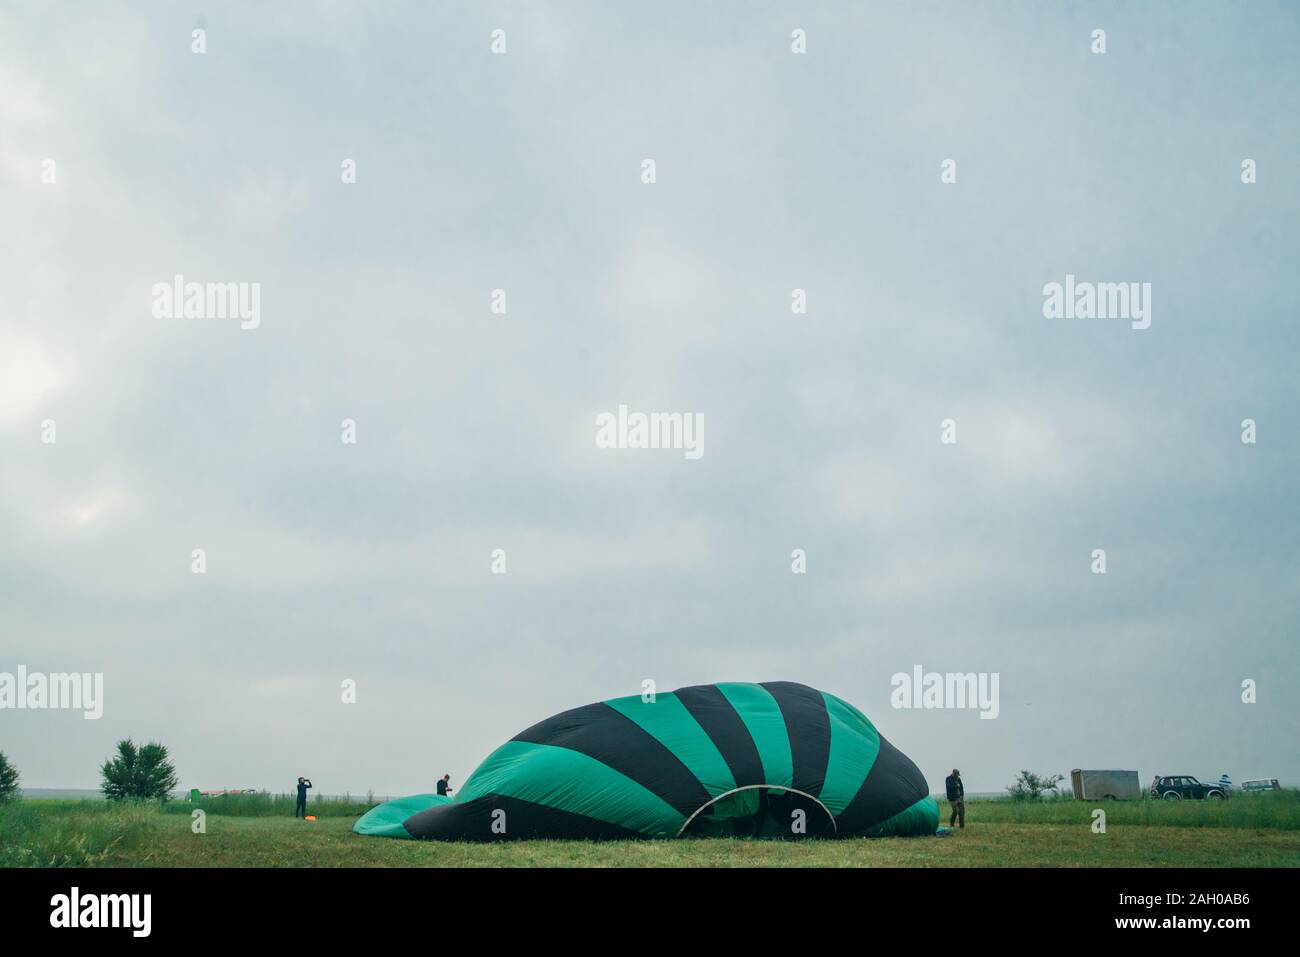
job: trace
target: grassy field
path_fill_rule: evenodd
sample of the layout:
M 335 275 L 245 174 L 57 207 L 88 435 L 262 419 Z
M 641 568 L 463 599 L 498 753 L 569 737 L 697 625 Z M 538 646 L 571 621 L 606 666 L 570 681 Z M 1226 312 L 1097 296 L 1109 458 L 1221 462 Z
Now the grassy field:
M 351 833 L 352 822 L 368 805 L 352 801 L 312 802 L 317 822 L 294 820 L 290 804 L 264 794 L 207 800 L 206 834 L 193 834 L 188 802 L 133 807 L 90 801 L 19 801 L 0 807 L 0 866 L 171 866 L 182 867 L 373 866 L 420 867 L 497 866 L 845 866 L 1149 866 L 1153 867 L 1300 866 L 1300 792 L 1274 795 L 1244 796 L 1225 802 L 1108 802 L 1107 834 L 1091 832 L 1093 803 L 1058 800 L 1037 803 L 971 799 L 968 803 L 967 829 L 942 837 L 800 842 L 712 839 L 602 843 L 533 841 L 491 845 L 447 844 L 360 837 Z

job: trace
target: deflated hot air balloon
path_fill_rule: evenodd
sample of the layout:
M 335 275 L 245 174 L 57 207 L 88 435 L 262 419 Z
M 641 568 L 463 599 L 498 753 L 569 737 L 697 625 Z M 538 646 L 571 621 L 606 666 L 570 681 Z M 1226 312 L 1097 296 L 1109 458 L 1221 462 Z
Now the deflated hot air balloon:
M 621 839 L 703 835 L 719 836 L 846 837 L 934 834 L 939 810 L 921 773 L 912 761 L 886 741 L 860 711 L 837 697 L 794 682 L 701 684 L 646 698 L 630 695 L 562 712 L 527 729 L 494 751 L 474 772 L 454 798 L 418 794 L 372 808 L 353 828 L 357 834 L 444 840 L 481 841 L 520 839 Z

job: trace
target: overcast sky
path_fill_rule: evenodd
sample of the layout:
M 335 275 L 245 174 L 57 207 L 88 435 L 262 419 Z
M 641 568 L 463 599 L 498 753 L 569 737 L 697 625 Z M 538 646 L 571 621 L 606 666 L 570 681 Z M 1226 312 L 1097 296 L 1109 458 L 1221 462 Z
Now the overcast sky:
M 5 3 L 0 36 L 0 670 L 103 672 L 105 712 L 0 711 L 0 745 L 31 787 L 96 787 L 98 765 L 122 736 L 169 745 L 185 788 L 288 787 L 304 773 L 324 792 L 425 792 L 444 770 L 458 783 L 499 743 L 551 713 L 609 697 L 717 681 L 799 680 L 854 702 L 939 788 L 955 764 L 973 791 L 1000 790 L 1020 768 L 1063 773 L 1080 766 L 1300 781 L 1298 309 L 1300 14 L 1294 5 L 780 3 L 126 4 L 110 9 Z M 891 709 L 890 676 L 913 669 L 1000 674 L 1000 714 Z M 702 414 L 705 454 L 596 448 L 595 416 L 618 407 Z M 1066 278 L 1151 284 L 1152 324 L 1043 318 L 1043 285 Z M 153 316 L 151 287 L 178 274 L 198 282 L 260 283 L 260 324 Z M 791 313 L 793 289 L 807 290 L 807 314 Z M 492 289 L 507 291 L 506 315 L 490 311 Z M 507 574 L 491 574 L 492 550 L 505 549 Z M 1243 680 L 1258 682 L 1258 703 L 1241 703 Z M 1106 29 L 1106 54 L 1090 53 L 1094 28 Z M 807 551 L 807 574 L 791 573 L 794 548 Z M 356 444 L 341 442 L 341 420 L 356 420 Z M 490 52 L 492 30 L 505 30 L 507 53 Z

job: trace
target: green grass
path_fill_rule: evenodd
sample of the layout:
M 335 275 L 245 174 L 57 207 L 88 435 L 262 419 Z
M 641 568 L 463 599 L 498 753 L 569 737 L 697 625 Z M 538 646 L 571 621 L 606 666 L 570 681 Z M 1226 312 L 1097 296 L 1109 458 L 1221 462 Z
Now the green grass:
M 1154 827 L 1241 828 L 1300 830 L 1300 789 L 1252 794 L 1239 794 L 1226 800 L 1193 800 L 1171 801 L 1145 799 L 1136 801 L 1077 801 L 1072 798 L 1055 798 L 1036 802 L 1005 799 L 971 799 L 967 801 L 968 816 L 975 813 L 981 821 L 1002 823 L 1069 824 L 1090 823 L 1093 809 L 1102 808 L 1106 813 L 1108 826 L 1135 825 Z M 940 801 L 944 823 L 948 820 L 949 809 L 946 802 Z
M 967 828 L 946 837 L 794 842 L 763 840 L 703 839 L 599 843 L 535 841 L 485 845 L 408 841 L 361 837 L 351 833 L 352 813 L 320 814 L 314 823 L 292 818 L 292 800 L 257 795 L 207 799 L 206 834 L 192 834 L 189 802 L 128 808 L 92 801 L 22 801 L 0 807 L 0 866 L 98 866 L 297 867 L 618 866 L 724 867 L 729 866 L 1134 866 L 1145 867 L 1300 866 L 1299 794 L 1288 793 L 1235 798 L 1223 805 L 1206 802 L 1107 802 L 1107 834 L 1092 833 L 1092 802 L 1050 801 L 1032 803 L 973 799 L 967 803 Z M 348 802 L 312 802 L 311 811 L 334 803 L 340 813 Z
M 156 839 L 161 815 L 156 807 L 113 806 L 103 802 L 47 802 L 12 801 L 0 804 L 0 867 L 81 867 L 113 864 L 147 852 L 149 843 Z

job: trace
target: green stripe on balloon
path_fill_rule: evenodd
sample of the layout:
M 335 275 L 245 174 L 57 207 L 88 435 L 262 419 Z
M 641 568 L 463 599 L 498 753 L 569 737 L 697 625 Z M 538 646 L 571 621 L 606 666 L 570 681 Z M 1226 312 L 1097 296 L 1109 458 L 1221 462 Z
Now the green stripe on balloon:
M 763 765 L 765 784 L 789 787 L 793 786 L 793 767 L 789 737 L 784 717 L 776 701 L 768 691 L 758 685 L 742 683 L 718 683 L 717 686 L 737 710 L 757 748 Z
M 659 741 L 675 754 L 706 790 L 711 799 L 737 787 L 731 771 L 715 744 L 673 693 L 657 694 L 653 702 L 647 702 L 637 695 L 606 701 L 609 706 L 625 716 Z
M 819 798 L 833 814 L 837 815 L 845 809 L 864 783 L 879 750 L 879 736 L 874 727 L 864 715 L 850 704 L 832 695 L 823 693 L 831 723 L 831 743 L 826 780 Z
M 493 752 L 474 773 L 458 795 L 457 800 L 466 801 L 489 794 L 501 794 L 616 824 L 650 836 L 673 836 L 685 820 L 685 816 L 641 785 L 593 758 L 572 749 L 511 740 Z

